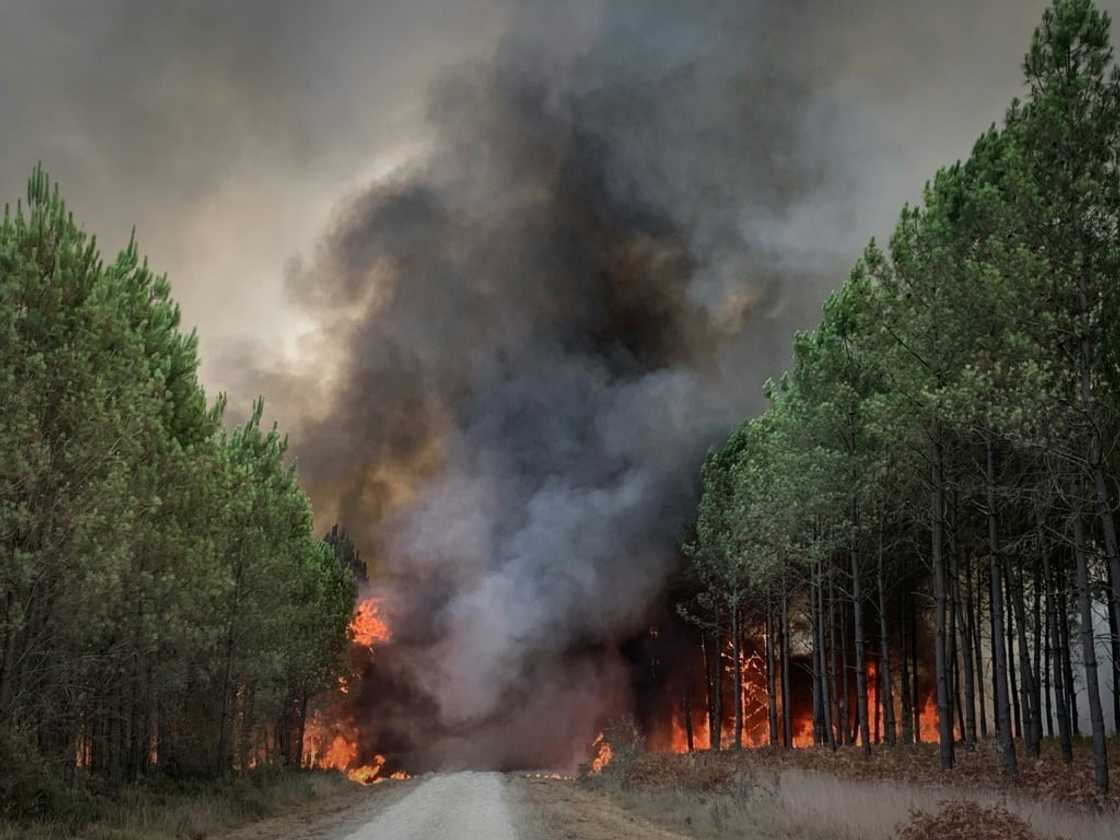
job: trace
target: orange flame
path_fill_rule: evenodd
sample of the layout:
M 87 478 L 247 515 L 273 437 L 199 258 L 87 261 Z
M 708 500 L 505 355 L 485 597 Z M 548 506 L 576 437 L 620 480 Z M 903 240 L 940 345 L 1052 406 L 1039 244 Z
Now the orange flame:
M 376 644 L 391 641 L 391 632 L 388 625 L 381 614 L 381 604 L 380 599 L 371 597 L 360 602 L 350 626 L 350 630 L 355 643 L 364 647 L 373 648 Z
M 359 733 L 352 722 L 329 711 L 320 710 L 306 722 L 304 737 L 304 753 L 306 766 L 321 769 L 333 769 L 346 774 L 351 780 L 365 784 L 372 784 L 389 779 L 405 779 L 409 776 L 401 770 L 384 777 L 382 772 L 387 759 L 377 754 L 368 764 L 360 764 Z M 392 633 L 381 611 L 381 599 L 374 597 L 363 599 L 358 605 L 350 625 L 350 635 L 354 644 L 371 650 L 376 646 L 391 640 Z M 345 675 L 338 678 L 338 691 L 340 695 L 349 695 L 353 686 L 353 677 Z
M 590 765 L 590 770 L 591 774 L 599 774 L 610 763 L 613 758 L 613 749 L 610 744 L 605 738 L 604 733 L 599 733 L 592 745 L 592 759 Z

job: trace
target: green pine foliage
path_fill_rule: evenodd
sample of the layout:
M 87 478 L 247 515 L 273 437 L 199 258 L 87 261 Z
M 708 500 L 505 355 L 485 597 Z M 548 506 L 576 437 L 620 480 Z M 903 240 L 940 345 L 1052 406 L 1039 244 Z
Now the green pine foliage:
M 844 285 L 827 302 L 819 328 L 796 337 L 791 370 L 767 387 L 771 405 L 764 415 L 747 420 L 705 463 L 695 536 L 686 543 L 697 596 L 715 615 L 745 605 L 772 625 L 776 593 L 789 587 L 793 624 L 811 659 L 815 740 L 867 743 L 867 711 L 844 710 L 851 671 L 863 672 L 865 643 L 879 662 L 880 696 L 897 698 L 904 741 L 916 738 L 915 710 L 927 699 L 912 687 L 916 664 L 939 709 L 942 767 L 952 768 L 955 748 L 1000 729 L 1004 767 L 1016 772 L 1016 736 L 1036 756 L 1045 718 L 1067 745 L 1078 724 L 1077 703 L 1091 722 L 1097 785 L 1108 791 L 1106 706 L 1120 725 L 1120 704 L 1097 673 L 1117 663 L 1097 662 L 1099 614 L 1111 612 L 1113 659 L 1120 648 L 1120 562 L 1114 512 L 1120 500 L 1120 365 L 1120 172 L 1120 81 L 1109 40 L 1110 19 L 1089 0 L 1054 0 L 1033 39 L 1024 64 L 1026 94 L 1010 106 L 1004 125 L 983 133 L 968 160 L 943 169 L 927 184 L 920 205 L 903 209 L 887 251 L 872 242 Z M 881 739 L 893 743 L 898 732 L 891 714 Z
M 43 790 L 54 790 L 59 780 L 123 783 L 153 773 L 217 777 L 264 763 L 300 763 L 293 733 L 309 697 L 336 683 L 346 665 L 347 629 L 357 592 L 353 573 L 313 531 L 310 504 L 286 458 L 286 442 L 276 429 L 262 429 L 260 401 L 245 424 L 229 433 L 222 429 L 223 398 L 209 404 L 198 380 L 197 338 L 183 331 L 167 279 L 150 270 L 134 241 L 111 263 L 103 264 L 94 241 L 77 225 L 41 167 L 31 177 L 26 200 L 6 210 L 0 228 L 0 750 L 33 750 L 37 755 L 20 769 L 19 795 L 0 802 L 0 813 L 29 804 L 27 767 L 42 767 L 55 779 Z M 0 777 L 14 767 L 5 759 Z

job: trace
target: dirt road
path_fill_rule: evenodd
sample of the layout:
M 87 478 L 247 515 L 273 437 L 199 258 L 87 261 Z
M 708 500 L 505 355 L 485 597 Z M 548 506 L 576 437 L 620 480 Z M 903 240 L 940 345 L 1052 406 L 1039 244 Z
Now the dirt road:
M 225 840 L 423 840 L 640 840 L 682 840 L 682 835 L 667 832 L 625 812 L 603 796 L 582 788 L 572 781 L 475 772 L 436 775 L 403 783 L 390 783 L 359 791 L 334 808 L 262 822 L 228 836 Z

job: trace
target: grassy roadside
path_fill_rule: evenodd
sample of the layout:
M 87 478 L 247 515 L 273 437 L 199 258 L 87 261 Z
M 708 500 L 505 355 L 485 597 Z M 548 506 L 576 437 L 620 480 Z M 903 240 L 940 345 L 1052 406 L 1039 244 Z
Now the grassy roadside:
M 922 823 L 934 827 L 905 837 L 952 840 L 951 822 L 966 823 L 970 840 L 992 837 L 1076 838 L 1080 840 L 1115 839 L 1120 823 L 1120 796 L 1101 801 L 1092 797 L 1091 766 L 1087 745 L 1079 745 L 1072 768 L 1062 763 L 1054 745 L 1047 744 L 1040 761 L 1023 762 L 1019 779 L 1007 779 L 999 771 L 994 745 L 984 744 L 975 753 L 960 755 L 958 768 L 948 775 L 938 772 L 936 748 L 930 744 L 879 750 L 868 760 L 855 749 L 788 751 L 764 749 L 683 755 L 640 753 L 628 756 L 585 782 L 605 793 L 633 813 L 668 828 L 710 840 L 754 835 L 806 838 L 850 838 L 892 840 L 917 810 L 946 817 Z M 1005 824 L 986 835 L 977 824 L 985 809 L 993 818 L 1002 814 Z M 1021 821 L 1036 833 L 1013 834 L 1011 823 Z M 1120 780 L 1119 761 L 1114 770 Z M 945 809 L 944 802 L 958 803 Z
M 114 795 L 89 796 L 69 817 L 22 822 L 0 819 L 0 840 L 200 840 L 211 840 L 237 828 L 270 817 L 360 795 L 364 789 L 334 772 L 285 772 L 264 770 L 248 774 L 226 783 L 177 782 L 162 780 L 126 787 Z

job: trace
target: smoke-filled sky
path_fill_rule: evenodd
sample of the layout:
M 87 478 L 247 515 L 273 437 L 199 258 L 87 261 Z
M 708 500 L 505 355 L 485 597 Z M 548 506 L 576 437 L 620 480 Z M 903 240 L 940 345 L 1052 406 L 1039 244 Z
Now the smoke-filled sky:
M 1018 91 L 1021 58 L 1044 3 L 1024 0 L 725 2 L 486 2 L 160 3 L 35 1 L 4 3 L 0 33 L 0 194 L 15 197 L 37 159 L 59 180 L 76 214 L 111 246 L 124 241 L 131 224 L 156 267 L 168 270 L 187 323 L 200 327 L 206 385 L 230 391 L 235 406 L 261 391 L 285 428 L 322 522 L 340 517 L 394 582 L 391 597 L 414 683 L 433 697 L 447 740 L 432 749 L 448 761 L 495 765 L 557 759 L 623 697 L 609 644 L 637 626 L 672 566 L 703 450 L 759 403 L 759 386 L 786 361 L 792 330 L 808 326 L 869 236 L 883 233 L 938 165 L 961 156 Z M 551 739 L 538 740 L 542 709 L 550 716 Z

